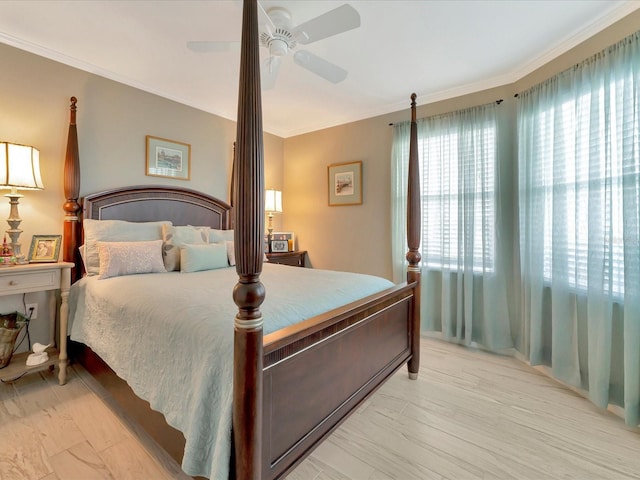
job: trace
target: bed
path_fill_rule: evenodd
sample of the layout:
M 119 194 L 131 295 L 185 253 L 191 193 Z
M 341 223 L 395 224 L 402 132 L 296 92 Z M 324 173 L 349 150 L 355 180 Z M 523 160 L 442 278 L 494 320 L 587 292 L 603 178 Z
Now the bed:
M 262 127 L 260 97 L 257 9 L 256 1 L 244 1 L 236 158 L 233 181 L 233 208 L 225 202 L 196 191 L 168 186 L 136 186 L 95 193 L 80 200 L 80 171 L 76 127 L 76 99 L 72 98 L 64 182 L 65 197 L 64 260 L 75 262 L 73 295 L 80 296 L 87 282 L 80 281 L 83 271 L 79 247 L 84 244 L 83 222 L 110 220 L 134 222 L 170 221 L 174 226 L 196 225 L 223 231 L 233 225 L 233 252 L 236 262 L 235 269 L 223 269 L 225 281 L 207 272 L 187 273 L 200 279 L 195 283 L 203 286 L 203 296 L 226 287 L 233 309 L 225 312 L 227 323 L 220 326 L 227 339 L 218 349 L 227 357 L 229 388 L 229 411 L 211 421 L 230 425 L 230 448 L 215 454 L 218 464 L 228 462 L 228 476 L 241 479 L 281 478 L 290 472 L 357 407 L 397 370 L 407 363 L 410 378 L 417 378 L 419 363 L 419 216 L 419 208 L 415 121 L 415 94 L 411 103 L 411 138 L 407 221 L 408 253 L 407 282 L 397 285 L 380 284 L 324 311 L 313 312 L 289 324 L 270 324 L 270 319 L 280 318 L 269 298 L 288 300 L 286 292 L 278 293 L 276 277 L 285 270 L 306 270 L 293 267 L 263 264 L 264 198 Z M 74 345 L 72 359 L 79 361 L 128 408 L 130 413 L 194 476 L 206 473 L 183 462 L 194 443 L 213 450 L 219 441 L 214 437 L 186 443 L 183 432 L 171 428 L 173 413 L 159 415 L 115 377 L 107 358 L 100 358 L 85 345 Z M 160 278 L 183 275 L 177 272 L 150 274 L 156 293 L 167 287 Z M 75 303 L 71 306 L 74 330 L 83 316 Z M 129 278 L 125 276 L 107 280 L 122 280 L 121 292 L 127 292 Z M 154 406 L 153 392 L 139 393 Z M 321 296 L 320 291 L 307 285 L 306 294 Z M 183 332 L 172 337 L 175 343 L 180 344 Z M 99 302 L 91 300 L 83 304 L 94 308 Z M 155 330 L 171 330 L 169 324 Z M 110 357 L 97 345 L 102 357 Z M 216 469 L 207 473 L 217 479 Z M 165 352 L 166 344 L 155 349 Z M 128 331 L 129 337 L 142 334 Z M 206 392 L 201 397 L 207 403 Z

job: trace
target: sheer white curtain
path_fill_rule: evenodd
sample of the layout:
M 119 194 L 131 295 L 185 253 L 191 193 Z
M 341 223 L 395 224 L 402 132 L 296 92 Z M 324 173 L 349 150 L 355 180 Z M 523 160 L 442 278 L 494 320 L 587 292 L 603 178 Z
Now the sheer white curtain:
M 518 107 L 518 138 L 520 253 L 522 293 L 521 304 L 525 351 L 532 364 L 547 364 L 559 380 L 588 390 L 592 402 L 604 408 L 611 403 L 624 407 L 627 424 L 635 425 L 639 422 L 640 375 L 640 32 L 578 65 L 521 94 Z
M 500 166 L 498 159 L 496 104 L 490 104 L 444 115 L 418 120 L 418 144 L 421 176 L 422 226 L 421 252 L 422 256 L 422 330 L 442 332 L 443 338 L 468 345 L 475 343 L 496 350 L 512 347 L 509 322 L 504 261 L 500 248 L 502 236 L 496 233 L 502 228 L 499 214 L 501 201 L 498 182 Z M 394 125 L 394 138 L 392 156 L 392 242 L 395 281 L 404 278 L 402 267 L 407 245 L 404 239 L 405 207 L 409 136 L 409 123 Z

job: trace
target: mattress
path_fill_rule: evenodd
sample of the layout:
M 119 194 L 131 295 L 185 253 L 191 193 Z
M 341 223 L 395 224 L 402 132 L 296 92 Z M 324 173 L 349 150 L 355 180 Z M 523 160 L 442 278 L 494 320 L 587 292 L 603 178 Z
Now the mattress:
M 100 280 L 95 276 L 85 277 L 72 286 L 69 297 L 71 339 L 86 344 L 131 386 L 136 395 L 148 401 L 153 409 L 162 413 L 169 424 L 183 433 L 186 441 L 182 467 L 188 475 L 219 479 L 228 478 L 231 443 L 232 378 L 233 362 L 233 320 L 238 310 L 230 294 L 238 278 L 234 267 L 191 273 L 171 272 L 122 276 Z M 388 280 L 367 275 L 264 264 L 261 280 L 266 290 L 266 297 L 261 309 L 264 320 L 264 334 L 269 333 L 394 286 Z

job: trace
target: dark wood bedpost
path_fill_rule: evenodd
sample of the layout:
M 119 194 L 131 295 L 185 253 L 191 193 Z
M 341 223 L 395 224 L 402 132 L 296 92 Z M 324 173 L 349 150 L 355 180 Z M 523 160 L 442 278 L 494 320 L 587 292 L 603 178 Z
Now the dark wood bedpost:
M 78 215 L 81 208 L 78 202 L 80 187 L 80 172 L 79 153 L 76 122 L 77 101 L 77 97 L 71 97 L 70 114 L 70 119 L 64 168 L 64 193 L 66 201 L 63 206 L 65 214 L 64 220 L 63 259 L 68 262 L 72 262 L 76 265 L 79 265 L 77 256 L 79 255 L 78 249 L 80 238 L 80 227 Z M 82 273 L 78 271 L 78 267 L 73 267 L 71 274 L 71 281 L 74 282 Z
M 417 128 L 416 117 L 416 95 L 414 92 L 411 96 L 411 120 L 409 161 L 407 203 L 407 237 L 409 250 L 406 256 L 408 262 L 407 283 L 415 282 L 413 311 L 411 318 L 411 342 L 412 356 L 408 363 L 408 370 L 410 379 L 416 379 L 418 374 L 420 355 L 420 289 L 421 271 L 420 264 L 421 256 L 419 251 L 421 230 L 420 179 L 418 156 Z
M 234 184 L 236 188 L 234 201 L 235 217 L 235 245 L 236 269 L 239 279 L 233 291 L 233 298 L 239 310 L 234 322 L 233 426 L 233 432 L 236 478 L 243 480 L 259 480 L 261 476 L 262 453 L 263 339 L 263 321 L 260 308 L 265 296 L 265 289 L 260 280 L 263 256 L 264 198 L 263 137 L 261 103 L 257 0 L 245 0 L 243 8 L 243 20 L 237 128 L 235 177 Z

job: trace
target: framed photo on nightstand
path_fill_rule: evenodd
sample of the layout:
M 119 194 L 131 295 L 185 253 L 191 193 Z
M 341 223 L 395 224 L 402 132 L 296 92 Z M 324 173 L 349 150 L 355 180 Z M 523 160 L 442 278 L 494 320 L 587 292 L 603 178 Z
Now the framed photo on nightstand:
M 288 252 L 289 250 L 289 244 L 287 240 L 272 240 L 271 243 L 271 251 L 275 253 L 284 252 Z
M 295 236 L 294 232 L 272 232 L 272 241 L 288 241 L 288 250 L 283 251 L 295 251 Z M 271 250 L 274 251 L 276 250 Z
M 43 263 L 50 262 L 54 263 L 58 261 L 62 235 L 33 235 L 28 257 L 29 263 Z

